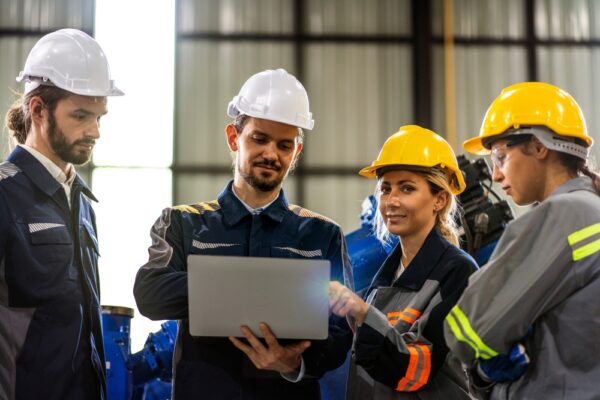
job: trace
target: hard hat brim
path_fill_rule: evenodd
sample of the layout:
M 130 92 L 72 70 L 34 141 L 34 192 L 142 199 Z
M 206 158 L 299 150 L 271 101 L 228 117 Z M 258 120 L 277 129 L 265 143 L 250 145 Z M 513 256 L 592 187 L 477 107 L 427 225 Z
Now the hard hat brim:
M 463 149 L 468 152 L 472 154 L 479 155 L 490 155 L 490 150 L 485 147 L 480 136 L 466 140 L 463 144 Z

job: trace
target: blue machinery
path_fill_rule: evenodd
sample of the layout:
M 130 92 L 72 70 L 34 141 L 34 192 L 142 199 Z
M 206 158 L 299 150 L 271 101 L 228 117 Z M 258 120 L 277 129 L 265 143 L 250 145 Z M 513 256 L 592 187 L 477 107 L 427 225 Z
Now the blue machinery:
M 177 333 L 177 323 L 173 321 L 164 322 L 158 332 L 150 333 L 142 350 L 132 355 L 130 349 L 130 323 L 134 310 L 125 307 L 111 306 L 103 306 L 103 320 L 104 342 L 107 364 L 108 400 L 170 400 L 172 369 L 172 355 Z M 463 248 L 475 258 L 480 266 L 486 263 L 506 225 L 513 217 L 509 206 L 491 190 L 491 172 L 483 158 L 472 163 L 463 156 L 458 156 L 459 166 L 465 176 L 467 188 L 460 196 L 463 212 L 460 218 Z M 366 287 L 391 250 L 393 246 L 383 246 L 372 234 L 373 220 L 377 206 L 375 198 L 371 196 L 364 200 L 361 216 L 361 227 L 345 236 L 353 267 L 356 291 Z M 346 372 L 343 367 L 326 376 L 322 381 L 322 399 L 329 400 L 344 398 Z M 496 199 L 493 203 L 490 198 L 490 194 Z

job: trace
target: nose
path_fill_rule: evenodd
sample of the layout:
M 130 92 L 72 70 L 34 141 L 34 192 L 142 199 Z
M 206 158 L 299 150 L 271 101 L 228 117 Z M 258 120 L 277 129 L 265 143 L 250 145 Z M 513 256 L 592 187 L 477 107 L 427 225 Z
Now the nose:
M 100 138 L 100 122 L 99 120 L 95 120 L 95 121 L 90 123 L 89 127 L 86 130 L 86 136 L 89 137 L 96 139 Z
M 492 180 L 495 182 L 501 182 L 504 178 L 504 176 L 500 168 L 493 164 L 492 175 Z
M 398 191 L 394 190 L 391 190 L 389 194 L 386 197 L 385 201 L 386 205 L 390 206 L 391 207 L 397 207 L 400 203 L 400 197 Z
M 277 146 L 275 142 L 271 141 L 265 145 L 263 149 L 262 155 L 264 159 L 275 160 L 277 159 Z

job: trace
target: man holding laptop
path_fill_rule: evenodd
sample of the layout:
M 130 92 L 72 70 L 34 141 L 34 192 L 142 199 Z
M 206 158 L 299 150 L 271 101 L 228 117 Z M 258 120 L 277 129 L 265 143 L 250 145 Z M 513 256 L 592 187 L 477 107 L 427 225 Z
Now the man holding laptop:
M 303 129 L 311 130 L 314 124 L 306 91 L 297 79 L 282 69 L 262 71 L 249 78 L 229 104 L 228 115 L 235 120 L 226 126 L 226 138 L 234 159 L 234 179 L 228 183 L 216 200 L 165 209 L 151 230 L 152 245 L 149 249 L 149 260 L 138 272 L 133 290 L 140 313 L 152 319 L 180 319 L 174 362 L 173 399 L 319 399 L 318 379 L 325 372 L 342 365 L 353 338 L 344 320 L 334 316 L 329 317 L 329 334 L 325 340 L 278 340 L 265 321 L 253 321 L 259 332 L 242 323 L 237 337 L 191 336 L 188 306 L 188 255 L 231 256 L 329 260 L 331 267 L 331 279 L 352 285 L 352 272 L 340 227 L 329 219 L 298 206 L 288 204 L 281 187 L 284 179 L 294 167 L 302 148 Z M 214 298 L 213 306 L 218 309 L 220 304 L 233 299 Z M 225 312 L 221 318 L 226 319 L 231 316 Z M 289 267 L 283 260 L 281 268 Z M 305 306 L 298 301 L 298 309 Z

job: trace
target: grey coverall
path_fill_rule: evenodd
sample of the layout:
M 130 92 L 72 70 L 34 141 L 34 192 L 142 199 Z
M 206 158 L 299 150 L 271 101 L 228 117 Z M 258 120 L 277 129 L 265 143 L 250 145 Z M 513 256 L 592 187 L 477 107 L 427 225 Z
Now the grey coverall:
M 445 335 L 448 346 L 470 368 L 475 368 L 477 359 L 488 359 L 499 354 L 507 354 L 512 345 L 520 341 L 524 344 L 532 361 L 523 377 L 513 382 L 498 383 L 478 392 L 480 397 L 495 399 L 600 399 L 600 264 L 600 197 L 594 192 L 591 180 L 587 177 L 578 177 L 563 184 L 545 200 L 526 214 L 509 224 L 488 263 L 470 278 L 468 287 L 445 321 Z M 524 338 L 532 325 L 533 333 Z

